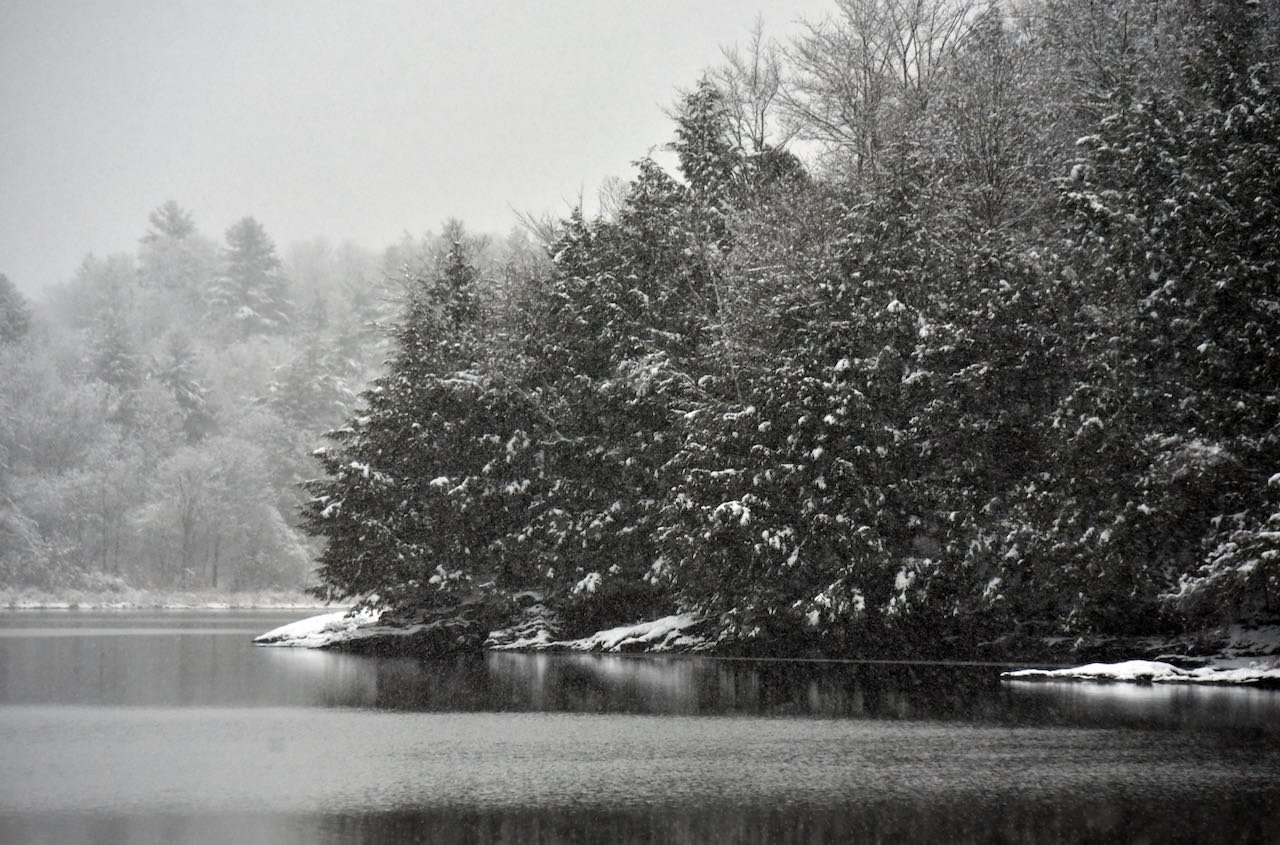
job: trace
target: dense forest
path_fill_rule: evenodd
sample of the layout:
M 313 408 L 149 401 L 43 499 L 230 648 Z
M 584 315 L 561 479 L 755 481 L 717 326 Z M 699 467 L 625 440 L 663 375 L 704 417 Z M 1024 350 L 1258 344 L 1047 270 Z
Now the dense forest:
M 1170 631 L 1201 623 L 1275 616 L 1280 607 L 1280 121 L 1276 91 L 1277 4 L 1143 0 L 1026 3 L 986 7 L 950 0 L 846 0 L 790 45 L 757 36 L 690 89 L 673 109 L 676 174 L 647 157 L 617 202 L 592 219 L 577 211 L 549 232 L 551 269 L 494 292 L 461 241 L 412 294 L 388 368 L 321 454 L 324 476 L 308 484 L 307 528 L 325 540 L 319 575 L 325 589 L 412 608 L 479 594 L 496 601 L 530 591 L 543 595 L 570 633 L 682 610 L 712 618 L 721 639 L 739 641 L 974 638 L 1005 630 L 1124 633 Z
M 680 611 L 700 614 L 722 643 L 807 643 L 837 651 L 855 642 L 953 642 L 958 649 L 1003 631 L 1042 635 L 1165 633 L 1280 615 L 1280 4 L 1229 0 L 1031 0 L 994 6 L 965 0 L 842 0 L 788 44 L 757 31 L 676 101 L 672 140 L 593 210 L 532 226 L 546 250 L 468 237 L 457 225 L 376 258 L 310 249 L 282 263 L 252 219 L 236 224 L 216 248 L 175 205 L 159 209 L 135 256 L 89 262 L 37 321 L 4 293 L 0 550 L 4 580 L 111 576 L 258 583 L 302 578 L 309 550 L 318 553 L 317 591 L 404 609 L 480 599 L 499 607 L 541 595 L 565 635 Z M 313 459 L 305 454 L 338 421 Z

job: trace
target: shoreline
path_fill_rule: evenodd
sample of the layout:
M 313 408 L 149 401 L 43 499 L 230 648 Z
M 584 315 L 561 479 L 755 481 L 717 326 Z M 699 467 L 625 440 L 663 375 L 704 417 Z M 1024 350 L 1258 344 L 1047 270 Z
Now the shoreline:
M 256 646 L 315 649 L 388 656 L 444 657 L 465 653 L 591 654 L 649 657 L 704 657 L 735 660 L 792 660 L 871 663 L 959 663 L 997 667 L 1052 667 L 1000 673 L 1004 682 L 1084 681 L 1089 682 L 1175 683 L 1280 688 L 1280 626 L 1233 627 L 1214 631 L 1220 648 L 1209 654 L 1167 653 L 1186 642 L 1171 638 L 1107 643 L 1112 656 L 1088 663 L 1086 647 L 1048 655 L 1014 650 L 999 654 L 937 655 L 903 653 L 891 656 L 744 653 L 710 637 L 705 620 L 691 614 L 672 616 L 609 629 L 578 639 L 556 640 L 544 626 L 532 637 L 528 625 L 477 633 L 475 621 L 442 612 L 429 619 L 385 619 L 380 611 L 365 609 L 355 612 L 336 610 L 288 624 L 254 638 Z
M 220 593 L 208 591 L 156 590 L 137 589 L 109 593 L 72 591 L 56 594 L 39 591 L 0 590 L 0 612 L 64 611 L 209 610 L 264 610 L 330 611 L 347 606 L 322 602 L 299 591 L 269 590 Z
M 816 650 L 793 653 L 785 649 L 771 653 L 757 645 L 732 644 L 713 639 L 706 620 L 690 613 L 611 628 L 577 639 L 558 639 L 551 634 L 545 616 L 526 616 L 520 624 L 490 630 L 461 607 L 414 619 L 384 618 L 381 612 L 325 603 L 293 591 L 216 594 L 205 592 L 131 590 L 112 595 L 16 593 L 0 592 L 0 613 L 48 612 L 213 611 L 290 611 L 312 614 L 253 638 L 255 646 L 304 648 L 384 656 L 446 657 L 467 653 L 582 654 L 645 657 L 704 657 L 727 660 L 907 664 L 962 664 L 1007 669 L 999 674 L 1003 683 L 1089 683 L 1186 684 L 1280 689 L 1280 625 L 1232 625 L 1171 637 L 1026 638 L 1012 635 L 967 654 L 924 653 L 907 647 L 889 654 L 831 654 Z

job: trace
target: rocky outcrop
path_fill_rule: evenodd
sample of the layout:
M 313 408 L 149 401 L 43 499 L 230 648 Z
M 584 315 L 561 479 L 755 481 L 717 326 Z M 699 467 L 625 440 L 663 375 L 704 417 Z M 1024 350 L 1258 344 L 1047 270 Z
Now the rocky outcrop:
M 675 653 L 708 651 L 714 642 L 709 621 L 695 614 L 680 614 L 597 632 L 584 638 L 562 639 L 559 617 L 536 600 L 517 611 L 516 618 L 485 602 L 470 602 L 444 608 L 425 609 L 410 613 L 362 609 L 326 614 L 283 626 L 255 638 L 254 643 L 264 646 L 318 648 L 365 654 L 435 657 L 486 650 L 515 651 L 560 651 L 614 653 Z
M 481 651 L 495 622 L 501 617 L 497 609 L 484 601 L 471 601 L 445 607 L 420 609 L 410 612 L 357 608 L 305 619 L 270 631 L 254 639 L 255 644 L 265 646 L 315 648 L 363 654 L 439 657 Z

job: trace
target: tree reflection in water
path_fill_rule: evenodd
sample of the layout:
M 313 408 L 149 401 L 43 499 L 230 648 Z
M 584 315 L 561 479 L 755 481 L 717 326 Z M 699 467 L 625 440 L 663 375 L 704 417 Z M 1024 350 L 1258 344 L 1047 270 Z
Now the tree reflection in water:
M 1000 682 L 997 667 L 960 664 L 744 660 L 685 657 L 496 653 L 444 661 L 403 658 L 368 658 L 326 653 L 288 651 L 279 654 L 279 669 L 297 686 L 312 686 L 315 703 L 424 711 L 513 711 L 704 715 L 789 716 L 902 720 L 935 720 L 1026 725 L 1112 725 L 1162 729 L 1226 730 L 1280 738 L 1280 726 L 1274 718 L 1280 691 L 1173 685 L 1096 684 L 1073 682 Z

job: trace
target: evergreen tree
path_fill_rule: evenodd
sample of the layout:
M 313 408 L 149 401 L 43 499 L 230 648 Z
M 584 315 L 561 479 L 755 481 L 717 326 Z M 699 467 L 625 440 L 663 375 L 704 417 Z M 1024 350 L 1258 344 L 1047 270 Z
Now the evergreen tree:
M 0 273 L 0 345 L 17 342 L 27 335 L 31 326 L 30 310 L 25 298 L 12 282 L 4 275 Z
M 155 365 L 155 374 L 160 383 L 167 389 L 181 410 L 183 417 L 183 429 L 189 443 L 196 443 L 211 433 L 217 425 L 207 404 L 207 390 L 199 381 L 195 372 L 196 353 L 190 336 L 180 330 L 174 330 L 167 336 L 160 356 Z
M 528 570 L 502 554 L 514 520 L 523 518 L 530 481 L 511 464 L 528 465 L 530 440 L 517 426 L 528 414 L 519 395 L 504 388 L 501 380 L 474 367 L 482 345 L 473 296 L 476 273 L 460 240 L 450 245 L 436 277 L 418 281 L 395 335 L 397 351 L 384 374 L 363 395 L 364 404 L 348 425 L 330 434 L 336 445 L 316 453 L 329 477 L 306 483 L 312 498 L 303 511 L 308 529 L 327 538 L 318 574 L 328 590 L 347 595 L 379 594 L 384 600 L 401 606 L 467 596 L 480 586 L 512 590 L 528 581 Z
M 171 200 L 150 213 L 150 228 L 140 240 L 139 261 L 139 277 L 142 286 L 151 290 L 178 294 L 182 308 L 188 312 L 193 312 L 200 293 L 212 283 L 216 274 L 216 251 L 214 245 L 198 233 L 191 214 Z M 168 320 L 189 320 L 195 317 L 194 313 L 165 315 Z
M 189 211 L 182 208 L 173 200 L 169 200 L 151 212 L 148 219 L 152 227 L 142 239 L 143 244 L 152 244 L 165 239 L 182 240 L 194 234 L 196 229 L 192 215 Z
M 291 322 L 292 304 L 288 297 L 288 287 L 274 244 L 260 223 L 251 217 L 246 217 L 227 230 L 222 271 L 214 281 L 206 297 L 211 313 L 234 328 L 240 338 L 257 335 L 285 333 Z
M 721 94 L 708 78 L 704 77 L 693 92 L 684 97 L 676 117 L 675 140 L 673 147 L 678 157 L 680 170 L 696 200 L 705 206 L 716 207 L 732 183 L 740 158 L 730 141 L 728 113 Z
M 101 316 L 93 332 L 93 341 L 89 365 L 92 376 L 107 385 L 118 393 L 124 393 L 139 386 L 145 376 L 145 371 L 139 358 L 126 316 L 120 308 L 112 308 Z
M 1001 632 L 1145 633 L 1215 613 L 1254 618 L 1275 612 L 1280 333 L 1274 16 L 1251 4 L 1046 1 L 1053 25 L 1031 15 L 1019 28 L 996 7 L 978 16 L 965 2 L 902 3 L 842 2 L 838 20 L 810 28 L 790 54 L 789 111 L 799 134 L 824 141 L 843 160 L 819 162 L 810 175 L 786 149 L 765 149 L 762 116 L 703 80 L 675 111 L 676 178 L 646 159 L 609 214 L 591 221 L 576 210 L 558 229 L 542 274 L 495 285 L 459 236 L 422 255 L 390 367 L 320 459 L 327 477 L 308 483 L 307 528 L 327 540 L 320 576 L 337 593 L 377 594 L 401 606 L 540 588 L 571 634 L 680 608 L 704 613 L 719 634 L 743 647 L 969 649 Z

